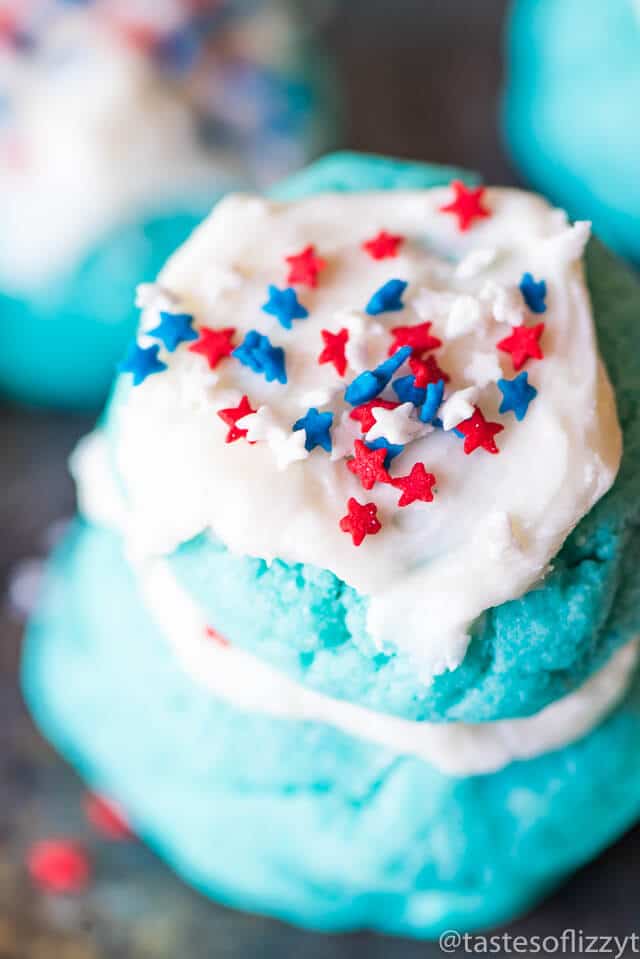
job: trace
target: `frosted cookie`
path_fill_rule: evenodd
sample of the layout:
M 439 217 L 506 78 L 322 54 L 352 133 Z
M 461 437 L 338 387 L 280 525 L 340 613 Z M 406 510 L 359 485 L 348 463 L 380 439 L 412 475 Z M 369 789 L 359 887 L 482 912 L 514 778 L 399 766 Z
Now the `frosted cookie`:
M 637 228 L 640 206 L 637 188 L 637 159 L 640 148 L 640 134 L 636 120 L 640 89 L 637 65 L 640 55 L 640 3 L 636 0 L 566 0 L 562 4 L 549 0 L 514 0 L 506 34 L 507 78 L 502 118 L 507 142 L 517 165 L 527 180 L 569 211 L 571 216 L 592 219 L 596 233 L 617 252 L 640 263 L 640 241 Z
M 297 16 L 280 0 L 248 5 L 234 1 L 198 5 L 194 13 L 176 0 L 156 4 L 95 0 L 81 5 L 49 0 L 45 3 L 5 3 L 0 18 L 0 265 L 0 388 L 22 400 L 78 407 L 97 406 L 105 396 L 114 368 L 136 323 L 132 292 L 141 280 L 153 280 L 167 257 L 184 239 L 226 189 L 265 183 L 300 165 L 326 141 L 331 125 L 327 108 L 318 108 L 318 90 L 329 87 L 323 69 L 317 70 Z
M 598 245 L 589 252 L 586 283 L 582 258 L 589 231 L 532 194 L 480 186 L 452 170 L 339 154 L 282 184 L 269 199 L 241 194 L 225 198 L 144 293 L 140 325 L 101 427 L 80 446 L 73 459 L 83 518 L 54 557 L 43 601 L 29 631 L 24 671 L 25 694 L 42 728 L 93 785 L 122 802 L 140 832 L 184 877 L 220 900 L 326 930 L 368 927 L 420 937 L 495 923 L 517 914 L 624 830 L 638 814 L 640 786 L 631 757 L 637 748 L 637 598 L 635 462 L 639 456 L 635 317 L 640 291 L 634 278 Z

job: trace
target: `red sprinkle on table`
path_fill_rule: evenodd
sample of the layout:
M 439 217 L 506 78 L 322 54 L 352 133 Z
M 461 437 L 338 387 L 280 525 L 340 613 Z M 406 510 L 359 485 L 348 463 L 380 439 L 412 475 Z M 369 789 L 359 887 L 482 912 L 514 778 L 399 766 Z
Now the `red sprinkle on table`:
M 51 839 L 38 842 L 30 849 L 27 859 L 27 867 L 32 880 L 45 891 L 57 894 L 77 894 L 83 892 L 87 887 L 91 878 L 91 867 L 89 858 L 83 847 L 77 842 L 66 839 Z
M 286 257 L 286 261 L 289 265 L 289 270 L 287 281 L 290 284 L 300 284 L 309 286 L 315 288 L 318 282 L 318 275 L 327 265 L 325 260 L 317 256 L 313 245 L 308 245 L 301 253 Z
M 491 216 L 491 211 L 482 205 L 483 196 L 486 188 L 482 186 L 476 187 L 467 187 L 463 182 L 456 180 L 451 183 L 451 187 L 454 192 L 454 199 L 449 203 L 440 207 L 440 212 L 452 213 L 458 217 L 458 227 L 461 232 L 467 231 L 475 220 Z
M 135 838 L 134 834 L 129 825 L 124 811 L 116 802 L 92 793 L 87 793 L 84 798 L 83 805 L 86 819 L 102 837 L 114 841 L 129 841 Z
M 350 533 L 354 546 L 360 546 L 367 535 L 374 535 L 380 531 L 381 525 L 377 517 L 377 507 L 375 503 L 360 504 L 355 498 L 351 497 L 347 505 L 348 513 L 339 521 L 340 529 L 344 532 Z
M 344 376 L 347 366 L 347 361 L 345 353 L 345 348 L 349 338 L 349 330 L 343 327 L 338 333 L 333 333 L 327 330 L 321 330 L 321 335 L 325 344 L 324 348 L 318 357 L 318 363 L 323 364 L 331 362 L 340 376 Z

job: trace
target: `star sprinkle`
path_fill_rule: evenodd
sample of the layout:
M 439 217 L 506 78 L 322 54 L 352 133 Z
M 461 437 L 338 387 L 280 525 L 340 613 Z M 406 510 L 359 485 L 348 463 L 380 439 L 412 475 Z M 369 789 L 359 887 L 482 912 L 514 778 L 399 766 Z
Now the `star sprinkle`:
M 446 325 L 446 334 L 448 338 L 455 338 L 465 335 L 478 326 L 486 316 L 486 311 L 479 299 L 473 296 L 464 294 L 455 298 L 448 314 Z
M 208 363 L 210 369 L 215 369 L 221 360 L 231 355 L 234 349 L 233 338 L 236 332 L 235 328 L 230 327 L 215 329 L 207 327 L 202 327 L 199 332 L 199 339 L 187 349 L 191 352 L 204 356 Z
M 266 405 L 262 405 L 255 411 L 252 410 L 243 416 L 235 422 L 235 426 L 242 432 L 249 442 L 259 442 L 268 441 L 273 433 L 277 431 L 284 431 L 280 423 L 276 420 L 270 407 Z
M 175 314 L 168 312 L 160 311 L 160 324 L 146 333 L 149 337 L 160 339 L 165 347 L 170 352 L 174 352 L 181 342 L 198 340 L 198 334 L 192 327 L 195 318 L 189 314 Z
M 544 355 L 539 344 L 539 340 L 545 328 L 545 324 L 541 323 L 531 327 L 523 326 L 513 327 L 511 335 L 498 342 L 497 348 L 503 352 L 511 354 L 514 370 L 519 371 L 529 358 L 538 359 L 543 359 Z
M 498 380 L 502 375 L 502 370 L 494 352 L 490 353 L 482 353 L 478 352 L 473 354 L 472 359 L 465 368 L 464 373 L 464 377 L 472 382 L 480 388 L 483 388 L 490 383 Z
M 272 433 L 269 439 L 269 445 L 274 455 L 277 469 L 281 471 L 285 469 L 294 462 L 306 459 L 309 453 L 305 446 L 306 440 L 306 435 L 304 431 L 293 432 L 287 433 L 283 430 Z
M 447 431 L 452 429 L 462 422 L 472 417 L 475 409 L 475 404 L 479 391 L 477 387 L 472 386 L 454 392 L 443 405 L 440 415 L 442 420 L 443 429 Z
M 269 300 L 260 307 L 264 312 L 275 317 L 285 329 L 292 329 L 292 320 L 308 318 L 309 312 L 299 301 L 295 290 L 291 287 L 280 289 L 274 285 L 268 285 Z
M 349 339 L 349 329 L 343 328 L 337 333 L 333 333 L 327 330 L 321 330 L 321 335 L 325 345 L 318 357 L 318 363 L 323 364 L 332 362 L 339 376 L 344 376 L 347 366 L 347 359 L 345 353 L 346 345 Z
M 388 351 L 390 356 L 402 347 L 409 346 L 413 355 L 419 355 L 432 350 L 436 349 L 442 345 L 442 341 L 436 337 L 430 334 L 432 322 L 426 322 L 412 326 L 398 326 L 391 329 L 394 340 Z
M 366 536 L 378 533 L 382 527 L 377 517 L 377 507 L 375 503 L 360 504 L 355 498 L 351 497 L 347 504 L 348 513 L 340 521 L 339 525 L 341 530 L 351 534 L 354 546 L 359 547 Z
M 155 345 L 146 348 L 140 347 L 135 341 L 130 348 L 125 358 L 118 366 L 118 371 L 122 373 L 131 373 L 133 377 L 133 387 L 139 386 L 151 375 L 162 372 L 168 368 L 166 364 L 158 359 L 159 346 Z
M 544 313 L 547 309 L 545 300 L 547 292 L 546 282 L 544 280 L 536 281 L 531 273 L 525 272 L 519 285 L 519 289 L 526 304 L 530 311 L 536 314 Z
M 384 467 L 388 470 L 393 460 L 404 450 L 404 446 L 390 443 L 384 436 L 372 441 L 366 441 L 365 446 L 371 451 L 385 450 Z
M 330 458 L 333 462 L 342 459 L 347 455 L 351 453 L 354 445 L 355 439 L 359 437 L 361 431 L 360 424 L 352 418 L 354 411 L 342 411 L 340 422 L 333 428 L 332 435 L 332 447 Z M 371 417 L 371 422 L 374 422 L 373 417 Z M 294 435 L 299 436 L 302 434 L 295 434 Z
M 399 350 L 388 359 L 372 370 L 366 370 L 358 375 L 347 388 L 345 392 L 345 401 L 353 406 L 359 406 L 375 398 L 388 384 L 394 374 L 410 356 L 412 349 L 408 346 Z
M 437 415 L 443 400 L 445 384 L 444 380 L 440 379 L 437 383 L 429 383 L 426 388 L 426 394 L 424 402 L 419 412 L 419 417 L 422 422 L 427 423 L 433 423 Z
M 330 430 L 333 420 L 333 412 L 327 412 L 319 413 L 316 408 L 310 408 L 305 416 L 296 421 L 293 426 L 293 432 L 304 430 L 306 435 L 305 446 L 306 450 L 310 452 L 318 446 L 322 447 L 326 452 L 331 453 L 332 445 Z
M 247 437 L 247 430 L 240 428 L 237 422 L 250 414 L 257 412 L 252 408 L 247 396 L 243 395 L 242 399 L 237 407 L 231 407 L 217 411 L 217 415 L 224 423 L 230 427 L 227 433 L 225 441 L 228 444 Z
M 492 454 L 500 453 L 494 439 L 497 434 L 503 431 L 504 427 L 500 424 L 487 421 L 480 409 L 476 407 L 472 416 L 465 421 L 457 425 L 457 431 L 465 437 L 464 448 L 465 454 L 469 455 L 477 449 L 481 448 Z
M 428 431 L 425 424 L 412 417 L 414 406 L 410 401 L 402 404 L 391 410 L 379 407 L 372 410 L 375 422 L 367 434 L 367 442 L 382 438 L 386 438 L 391 445 L 405 445 L 423 435 Z
M 127 821 L 125 812 L 116 802 L 92 793 L 87 793 L 84 798 L 83 805 L 84 813 L 87 820 L 102 837 L 114 842 L 130 841 L 134 838 L 134 834 Z
M 290 267 L 287 279 L 288 284 L 306 285 L 314 288 L 317 286 L 319 274 L 327 265 L 325 260 L 317 256 L 313 245 L 308 245 L 301 253 L 286 257 L 286 261 Z
M 360 423 L 360 428 L 362 433 L 367 433 L 374 425 L 376 421 L 373 411 L 376 408 L 391 410 L 395 409 L 400 404 L 393 402 L 380 399 L 374 399 L 360 405 L 351 410 L 348 415 L 351 419 Z
M 370 299 L 364 311 L 369 315 L 374 316 L 384 313 L 400 311 L 404 309 L 404 305 L 402 301 L 402 296 L 407 287 L 407 282 L 395 278 L 390 280 L 377 290 Z
M 274 347 L 267 336 L 261 334 L 255 330 L 250 330 L 245 336 L 243 343 L 234 349 L 232 355 L 255 372 L 263 374 L 268 382 L 276 380 L 284 385 L 287 381 L 284 350 L 280 347 Z
M 398 254 L 398 249 L 405 239 L 403 236 L 391 234 L 382 229 L 374 238 L 363 243 L 362 248 L 365 252 L 375 260 L 381 260 L 389 258 L 395 258 Z
M 433 488 L 437 482 L 434 474 L 427 472 L 423 463 L 419 462 L 414 465 L 408 475 L 403 477 L 394 478 L 390 481 L 394 487 L 402 490 L 402 494 L 398 502 L 398 507 L 405 507 L 417 501 L 424 502 L 432 502 L 434 498 Z
M 522 297 L 517 287 L 505 286 L 489 279 L 483 286 L 480 292 L 480 300 L 487 304 L 497 323 L 513 326 L 518 326 L 525 322 L 525 308 L 522 301 Z
M 415 386 L 418 388 L 424 388 L 432 383 L 436 383 L 442 380 L 446 383 L 451 379 L 445 371 L 441 369 L 435 357 L 430 355 L 423 359 L 412 357 L 409 360 L 409 366 L 415 378 Z
M 537 395 L 537 390 L 528 383 L 528 373 L 524 371 L 512 380 L 500 379 L 497 384 L 503 395 L 502 403 L 499 409 L 499 413 L 514 412 L 517 420 L 521 421 L 525 418 L 530 403 Z
M 79 843 L 66 839 L 49 839 L 38 842 L 30 849 L 27 859 L 27 867 L 32 880 L 46 892 L 63 895 L 78 894 L 85 890 L 91 878 L 91 864 L 87 853 Z
M 398 398 L 401 403 L 410 403 L 416 406 L 420 406 L 424 403 L 426 396 L 426 388 L 417 388 L 415 384 L 416 378 L 412 375 L 408 375 L 397 379 L 392 383 L 392 387 Z
M 372 489 L 376 482 L 390 483 L 391 479 L 384 465 L 388 450 L 384 447 L 371 449 L 360 440 L 356 439 L 354 445 L 355 457 L 347 462 L 348 469 L 359 478 L 362 486 L 367 491 Z
M 449 203 L 440 207 L 440 212 L 453 213 L 458 219 L 458 228 L 462 233 L 469 229 L 475 220 L 491 216 L 491 212 L 481 204 L 486 188 L 482 186 L 476 187 L 467 187 L 463 182 L 456 180 L 451 183 L 451 187 L 454 192 L 454 199 Z

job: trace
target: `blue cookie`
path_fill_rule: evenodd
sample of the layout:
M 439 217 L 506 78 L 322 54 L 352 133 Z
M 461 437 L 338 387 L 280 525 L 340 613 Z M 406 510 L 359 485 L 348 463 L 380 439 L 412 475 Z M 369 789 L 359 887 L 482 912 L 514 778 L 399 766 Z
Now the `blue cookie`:
M 313 689 L 381 711 L 416 720 L 463 720 L 471 722 L 530 715 L 575 688 L 607 661 L 613 651 L 640 631 L 640 572 L 636 559 L 639 546 L 637 476 L 640 466 L 639 359 L 636 347 L 640 286 L 631 273 L 595 242 L 588 251 L 587 272 L 601 349 L 615 388 L 624 439 L 624 457 L 614 488 L 579 525 L 556 558 L 544 585 L 520 598 L 488 611 L 475 625 L 472 641 L 462 665 L 426 685 L 419 680 L 408 657 L 393 649 L 380 653 L 366 631 L 367 600 L 326 570 L 237 556 L 205 534 L 181 546 L 170 559 L 178 580 L 208 613 L 212 625 L 230 639 Z M 321 161 L 276 189 L 278 197 L 291 198 L 322 191 L 435 186 L 450 181 L 459 171 L 372 157 L 338 154 Z M 117 430 L 118 406 L 128 387 L 121 383 L 107 421 Z
M 317 723 L 279 720 L 242 712 L 222 702 L 189 678 L 145 612 L 116 536 L 78 524 L 58 550 L 52 562 L 41 607 L 28 632 L 23 674 L 26 698 L 40 726 L 92 787 L 121 801 L 138 832 L 185 879 L 222 902 L 325 931 L 369 928 L 410 936 L 435 936 L 448 927 L 461 930 L 490 926 L 523 912 L 575 869 L 620 835 L 640 813 L 640 682 L 602 726 L 572 745 L 527 762 L 516 762 L 493 774 L 454 779 L 418 759 L 396 754 Z
M 636 189 L 640 136 L 637 114 L 640 97 L 640 12 L 630 0 L 513 0 L 506 38 L 507 78 L 503 109 L 503 121 L 506 140 L 515 161 L 526 180 L 567 210 L 572 217 L 592 220 L 597 234 L 612 248 L 627 257 L 640 263 L 640 195 Z

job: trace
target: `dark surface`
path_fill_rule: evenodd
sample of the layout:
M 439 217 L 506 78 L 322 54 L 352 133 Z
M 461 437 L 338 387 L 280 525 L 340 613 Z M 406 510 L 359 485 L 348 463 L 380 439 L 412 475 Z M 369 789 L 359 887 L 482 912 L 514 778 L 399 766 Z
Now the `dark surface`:
M 400 959 L 441 955 L 438 945 L 397 941 L 366 935 L 330 937 L 299 932 L 278 923 L 234 913 L 205 901 L 180 883 L 153 855 L 137 844 L 111 844 L 98 839 L 82 820 L 82 785 L 38 735 L 24 709 L 16 686 L 21 628 L 7 596 L 10 574 L 18 562 L 44 553 L 51 538 L 50 525 L 73 512 L 73 489 L 65 470 L 65 460 L 76 439 L 91 425 L 88 418 L 12 410 L 0 407 L 0 586 L 3 598 L 0 614 L 0 959 L 204 959 L 208 957 L 274 957 Z M 469 166 L 494 182 L 514 182 L 496 131 L 496 100 L 500 82 L 500 30 L 504 0 L 345 0 L 343 11 L 327 31 L 327 40 L 338 59 L 345 91 L 348 125 L 347 146 Z M 566 928 L 583 929 L 585 934 L 628 936 L 638 927 L 640 832 L 639 828 L 577 876 L 533 914 L 509 928 L 515 934 L 558 935 Z M 95 862 L 95 880 L 86 894 L 74 899 L 48 897 L 33 888 L 24 872 L 24 853 L 35 839 L 66 834 L 86 841 Z

